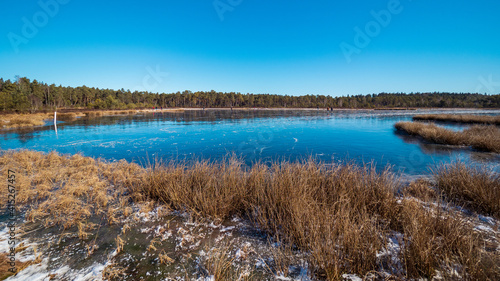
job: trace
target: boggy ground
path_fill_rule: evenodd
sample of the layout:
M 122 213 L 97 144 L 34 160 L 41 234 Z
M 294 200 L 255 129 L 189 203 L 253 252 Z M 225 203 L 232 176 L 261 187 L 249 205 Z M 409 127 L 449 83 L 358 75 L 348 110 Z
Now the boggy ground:
M 47 277 L 57 280 L 277 280 L 336 280 L 361 278 L 406 280 L 424 278 L 479 280 L 498 280 L 500 273 L 499 219 L 500 181 L 498 175 L 485 170 L 471 168 L 462 163 L 455 163 L 435 169 L 433 182 L 418 180 L 404 187 L 391 171 L 377 172 L 370 166 L 359 167 L 351 163 L 326 165 L 311 159 L 297 163 L 281 162 L 270 165 L 257 164 L 245 168 L 239 159 L 231 157 L 219 162 L 200 161 L 189 163 L 157 163 L 146 168 L 123 161 L 111 163 L 77 155 L 67 156 L 54 153 L 44 154 L 32 151 L 3 151 L 0 157 L 0 175 L 6 180 L 9 169 L 16 172 L 17 236 L 21 242 L 17 245 L 18 273 L 8 280 L 42 280 Z M 0 227 L 0 252 L 6 252 L 6 228 Z M 0 194 L 2 207 L 6 207 L 7 191 Z M 463 176 L 467 180 L 458 180 L 456 176 Z

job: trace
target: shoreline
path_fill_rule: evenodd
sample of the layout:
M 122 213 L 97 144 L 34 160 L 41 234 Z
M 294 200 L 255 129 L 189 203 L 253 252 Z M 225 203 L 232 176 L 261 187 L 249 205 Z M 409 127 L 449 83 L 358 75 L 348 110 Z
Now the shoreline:
M 68 121 L 74 120 L 79 117 L 95 117 L 121 115 L 132 115 L 146 113 L 179 113 L 189 111 L 267 111 L 294 111 L 343 112 L 347 111 L 351 112 L 366 111 L 396 111 L 400 112 L 402 111 L 415 112 L 423 110 L 436 110 L 448 113 L 455 111 L 469 111 L 480 110 L 498 112 L 500 113 L 500 108 L 434 108 L 371 108 L 371 109 L 357 108 L 268 108 L 259 107 L 251 108 L 236 107 L 232 108 L 215 108 L 158 108 L 154 109 L 150 108 L 118 110 L 101 110 L 77 108 L 79 109 L 65 108 L 57 109 L 57 120 Z M 46 121 L 54 118 L 54 111 L 43 110 L 35 113 L 18 113 L 0 112 L 0 129 L 24 128 L 44 125 Z
M 165 111 L 163 112 L 179 111 L 186 110 L 184 111 L 207 110 L 305 110 L 312 111 L 316 110 L 325 111 L 375 111 L 379 110 L 398 111 L 430 110 L 447 111 L 457 111 L 462 110 L 466 111 L 479 110 L 483 110 L 500 111 L 500 108 L 479 108 L 469 107 L 465 108 L 459 107 L 450 108 L 430 107 L 409 107 L 371 108 L 340 108 L 336 107 L 332 108 L 320 107 L 320 108 L 294 107 L 215 107 L 171 107 L 173 108 L 154 109 L 150 108 L 128 109 L 98 109 L 76 108 L 62 108 L 55 110 L 59 113 L 74 113 L 97 112 L 133 111 L 142 112 L 148 112 Z M 16 114 L 17 115 L 42 114 L 52 114 L 54 110 L 45 109 L 43 110 L 37 110 L 33 112 L 0 111 L 0 116 Z

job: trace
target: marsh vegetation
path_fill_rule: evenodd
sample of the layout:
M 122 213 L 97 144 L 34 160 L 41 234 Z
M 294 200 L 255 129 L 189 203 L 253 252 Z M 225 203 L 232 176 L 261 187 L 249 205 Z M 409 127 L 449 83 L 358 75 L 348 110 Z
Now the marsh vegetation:
M 0 128 L 22 128 L 40 126 L 44 125 L 46 122 L 54 119 L 54 112 L 50 113 L 46 113 L 6 114 L 0 115 Z M 64 112 L 58 112 L 55 118 L 59 121 L 73 121 L 80 117 L 89 117 L 87 118 L 97 117 L 119 115 L 131 115 L 141 113 L 153 112 L 149 109 L 144 109 L 140 110 L 75 110 Z M 165 109 L 161 112 L 183 112 L 183 109 Z
M 477 115 L 463 114 L 423 114 L 419 115 L 415 115 L 412 120 L 419 121 L 431 121 L 450 122 L 454 123 L 475 124 L 485 124 L 500 125 L 500 116 Z
M 425 140 L 433 143 L 460 146 L 469 146 L 477 150 L 483 151 L 500 152 L 500 129 L 493 125 L 475 125 L 460 131 L 456 131 L 435 125 L 431 123 L 413 122 L 399 122 L 395 124 L 396 130 L 402 131 L 412 135 L 420 137 Z
M 52 242 L 54 247 L 68 239 L 85 245 L 86 255 L 82 262 L 98 255 L 110 257 L 102 271 L 103 277 L 111 280 L 144 276 L 133 262 L 125 265 L 126 258 L 146 254 L 156 261 L 153 271 L 160 270 L 193 279 L 212 276 L 217 280 L 260 280 L 278 276 L 292 276 L 298 257 L 302 258 L 308 278 L 316 280 L 341 280 L 349 273 L 363 277 L 404 279 L 439 276 L 451 278 L 494 280 L 500 276 L 498 217 L 499 181 L 495 175 L 460 164 L 443 167 L 436 170 L 433 182 L 420 180 L 404 186 L 389 169 L 378 173 L 372 165 L 359 166 L 349 162 L 330 165 L 312 159 L 296 162 L 281 161 L 266 165 L 258 163 L 251 167 L 245 167 L 240 159 L 233 157 L 220 161 L 207 161 L 155 163 L 145 168 L 125 161 L 107 162 L 77 155 L 65 156 L 54 153 L 45 154 L 31 151 L 3 152 L 0 158 L 0 167 L 3 177 L 9 168 L 18 171 L 18 208 L 26 220 L 21 232 L 24 241 L 28 241 L 33 232 L 28 230 L 34 227 L 50 230 L 58 242 Z M 201 229 L 196 236 L 187 234 L 184 224 L 173 224 L 174 217 L 186 214 L 192 222 L 202 225 L 226 225 L 235 219 L 245 221 L 262 232 L 269 242 L 267 259 L 251 244 L 238 246 L 238 251 L 216 238 L 203 247 L 195 240 L 206 241 L 214 231 L 207 227 Z M 154 211 L 160 219 L 157 224 L 149 225 L 152 234 L 135 241 L 126 233 L 138 233 L 140 219 Z M 181 244 L 175 252 L 170 251 L 168 237 Z M 468 179 L 456 185 L 457 176 L 466 174 Z M 194 265 L 182 269 L 177 265 L 186 264 L 189 259 Z M 486 222 L 477 219 L 488 215 L 494 216 Z M 113 254 L 102 252 L 111 244 Z M 221 234 L 232 227 L 224 227 L 217 231 Z M 181 248 L 189 240 L 194 246 Z M 0 200 L 6 203 L 5 193 L 1 193 Z M 174 233 L 165 228 L 176 225 Z M 248 262 L 253 255 L 262 257 Z

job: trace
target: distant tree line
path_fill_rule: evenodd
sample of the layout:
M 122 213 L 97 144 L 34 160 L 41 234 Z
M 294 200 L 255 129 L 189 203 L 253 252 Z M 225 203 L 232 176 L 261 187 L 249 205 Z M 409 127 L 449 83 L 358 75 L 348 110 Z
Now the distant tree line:
M 258 94 L 246 94 L 233 92 L 225 93 L 213 91 L 203 91 L 195 92 L 187 91 L 172 93 L 155 93 L 138 91 L 102 89 L 84 86 L 76 87 L 64 87 L 60 85 L 42 83 L 36 80 L 31 81 L 25 77 L 16 77 L 15 81 L 0 79 L 0 111 L 34 111 L 57 108 L 121 109 L 128 109 L 154 107 L 170 108 L 175 107 L 200 107 L 213 108 L 244 107 L 248 108 L 257 107 L 280 108 L 368 108 L 417 107 L 500 108 L 500 95 L 490 95 L 473 93 L 445 93 L 441 92 L 425 93 L 386 93 L 337 97 L 321 95 L 305 95 L 301 96 Z

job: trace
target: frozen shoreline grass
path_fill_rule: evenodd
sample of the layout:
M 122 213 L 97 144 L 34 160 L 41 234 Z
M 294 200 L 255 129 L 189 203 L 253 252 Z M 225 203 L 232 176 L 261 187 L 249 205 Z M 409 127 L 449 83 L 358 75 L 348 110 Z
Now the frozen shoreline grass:
M 435 172 L 435 177 L 437 181 L 437 186 L 449 199 L 457 204 L 461 205 L 487 215 L 492 215 L 500 219 L 500 176 L 493 172 L 482 169 L 470 167 L 461 162 L 456 162 L 448 165 L 439 167 Z
M 449 114 L 424 114 L 420 115 L 415 115 L 413 118 L 414 121 L 431 121 L 452 122 L 456 123 L 475 124 L 485 124 L 500 125 L 500 116 L 491 116 L 471 115 Z
M 311 159 L 300 162 L 281 162 L 270 165 L 256 164 L 251 168 L 244 168 L 239 159 L 233 157 L 217 162 L 199 161 L 192 163 L 157 164 L 147 168 L 123 161 L 112 163 L 80 156 L 62 156 L 56 153 L 43 154 L 31 151 L 9 152 L 0 154 L 0 173 L 6 178 L 7 169 L 17 170 L 18 209 L 26 214 L 27 220 L 45 227 L 57 227 L 63 236 L 72 233 L 89 246 L 89 255 L 92 255 L 92 236 L 104 225 L 119 226 L 123 230 L 118 236 L 107 238 L 115 243 L 116 253 L 121 254 L 131 248 L 122 238 L 127 229 L 128 221 L 134 213 L 149 213 L 155 205 L 168 209 L 187 212 L 195 219 L 201 221 L 223 222 L 235 217 L 245 218 L 264 231 L 286 251 L 276 254 L 270 270 L 273 274 L 287 275 L 287 258 L 294 248 L 307 254 L 308 274 L 312 280 L 342 280 L 345 274 L 355 274 L 362 277 L 375 276 L 400 279 L 440 276 L 451 278 L 494 280 L 500 276 L 497 239 L 486 242 L 485 234 L 475 230 L 473 225 L 461 214 L 440 201 L 439 193 L 425 182 L 414 182 L 406 189 L 400 185 L 395 175 L 389 171 L 378 172 L 370 165 L 362 167 L 350 163 L 326 165 Z M 208 276 L 234 276 L 227 269 L 227 260 L 233 261 L 235 257 L 226 255 L 228 251 L 221 248 L 219 253 L 207 260 L 206 268 Z M 147 251 L 158 252 L 165 263 L 174 262 L 166 259 L 159 240 L 153 239 Z M 191 238 L 183 234 L 177 238 L 187 242 Z M 0 193 L 2 208 L 6 198 L 6 193 Z M 104 273 L 115 272 L 109 264 Z M 130 268 L 120 273 L 131 274 Z M 131 207 L 139 204 L 143 210 Z
M 437 126 L 433 124 L 428 124 L 416 122 L 399 122 L 395 124 L 395 128 L 400 131 L 404 131 L 410 135 L 419 136 L 426 140 L 434 143 L 441 144 L 465 146 L 469 146 L 477 150 L 488 151 L 499 153 L 500 151 L 500 129 L 495 126 L 489 125 L 476 125 L 458 132 L 457 132 Z

